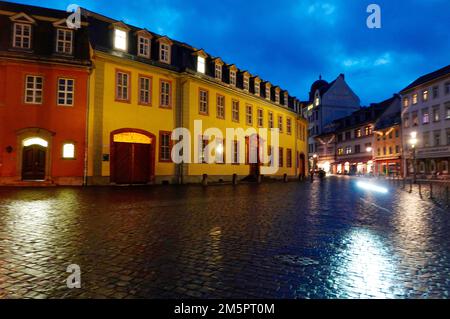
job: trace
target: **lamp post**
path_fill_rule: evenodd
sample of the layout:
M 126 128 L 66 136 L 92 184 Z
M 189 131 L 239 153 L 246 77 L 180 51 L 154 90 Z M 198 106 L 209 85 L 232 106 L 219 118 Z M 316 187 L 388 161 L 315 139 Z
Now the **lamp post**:
M 413 163 L 413 181 L 414 185 L 417 181 L 416 164 L 416 154 L 417 136 L 417 131 L 416 133 L 415 131 L 410 133 L 410 138 L 409 143 L 412 149 Z

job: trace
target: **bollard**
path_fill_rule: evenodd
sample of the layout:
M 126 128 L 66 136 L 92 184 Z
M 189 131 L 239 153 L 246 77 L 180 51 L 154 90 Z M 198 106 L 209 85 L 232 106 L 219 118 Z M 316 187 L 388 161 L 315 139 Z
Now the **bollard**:
M 283 177 L 283 182 L 286 183 L 288 182 L 287 174 L 284 174 Z
M 433 185 L 430 181 L 430 199 L 433 199 Z
M 238 181 L 237 180 L 237 174 L 233 174 L 232 179 L 232 183 L 233 185 L 237 185 Z
M 203 186 L 207 186 L 208 184 L 207 178 L 208 180 L 208 176 L 207 174 L 203 174 L 202 184 Z

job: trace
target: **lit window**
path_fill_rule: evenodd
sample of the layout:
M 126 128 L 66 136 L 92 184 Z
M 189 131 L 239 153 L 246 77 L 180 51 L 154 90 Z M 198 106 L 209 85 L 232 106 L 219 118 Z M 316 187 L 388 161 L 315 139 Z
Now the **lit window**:
M 422 93 L 423 102 L 424 101 L 428 101 L 429 93 L 429 91 L 428 90 L 424 90 Z
M 429 113 L 428 109 L 423 109 L 422 112 L 422 123 L 424 124 L 428 124 L 430 122 Z
M 450 103 L 446 103 L 445 105 L 446 109 L 445 115 L 446 113 L 446 119 L 450 119 Z
M 39 76 L 34 76 L 28 75 L 26 76 L 25 95 L 25 103 L 30 104 L 41 104 L 42 102 L 43 86 L 43 77 Z
M 115 49 L 126 51 L 127 49 L 127 32 L 123 30 L 119 29 L 115 29 L 114 32 L 114 45 Z
M 222 65 L 218 63 L 216 63 L 215 66 L 215 78 L 219 80 L 222 80 Z
M 205 58 L 201 56 L 198 56 L 197 59 L 197 70 L 199 73 L 203 73 L 204 75 L 205 71 Z
M 216 113 L 217 118 L 224 119 L 225 117 L 225 96 L 217 94 L 217 103 L 216 107 L 217 107 L 216 111 L 217 115 Z
M 160 43 L 160 61 L 166 63 L 170 64 L 170 45 L 166 43 Z
M 75 158 L 75 145 L 72 143 L 65 143 L 63 146 L 63 158 L 67 159 L 71 159 Z
M 23 142 L 23 146 L 26 147 L 33 145 L 39 145 L 46 148 L 47 146 L 48 148 L 48 142 L 41 138 L 36 137 L 32 137 L 32 138 L 25 139 Z
M 148 37 L 140 36 L 138 38 L 138 55 L 143 57 L 150 58 L 150 40 Z
M 251 105 L 247 105 L 246 108 L 246 124 L 248 125 L 252 125 L 253 123 L 253 113 L 252 111 L 253 109 Z
M 243 82 L 243 89 L 247 91 L 249 90 L 249 77 L 244 75 Z
M 161 80 L 160 83 L 160 107 L 165 108 L 170 108 L 171 106 L 171 84 L 170 82 L 165 80 Z
M 199 113 L 202 114 L 207 115 L 209 110 L 208 103 L 209 102 L 208 91 L 201 89 L 199 91 Z
M 414 94 L 412 98 L 412 104 L 415 105 L 418 103 L 418 94 Z
M 233 100 L 232 103 L 232 120 L 235 122 L 239 122 L 239 101 L 235 100 Z
M 130 74 L 129 73 L 117 71 L 116 74 L 116 100 L 121 101 L 129 101 Z
M 263 127 L 264 123 L 263 115 L 263 111 L 262 109 L 258 109 L 258 115 L 257 113 L 258 121 L 258 127 Z
M 31 47 L 31 25 L 28 24 L 16 23 L 14 25 L 14 34 L 13 47 L 15 48 L 26 49 L 30 49 Z
M 68 54 L 68 55 L 72 54 L 73 48 L 73 32 L 72 30 L 62 29 L 57 29 L 57 35 L 56 52 L 59 53 L 64 54 Z
M 147 77 L 140 77 L 139 80 L 139 103 L 145 105 L 150 105 L 151 103 L 151 79 Z
M 317 97 L 315 99 L 315 106 L 319 106 L 320 104 L 320 99 L 321 98 Z
M 58 80 L 58 105 L 63 106 L 73 106 L 74 98 L 74 80 L 72 79 L 67 79 L 61 78 L 59 79 Z
M 409 106 L 409 98 L 405 97 L 403 100 L 403 105 L 405 108 Z
M 232 86 L 236 86 L 236 71 L 230 70 L 230 83 Z

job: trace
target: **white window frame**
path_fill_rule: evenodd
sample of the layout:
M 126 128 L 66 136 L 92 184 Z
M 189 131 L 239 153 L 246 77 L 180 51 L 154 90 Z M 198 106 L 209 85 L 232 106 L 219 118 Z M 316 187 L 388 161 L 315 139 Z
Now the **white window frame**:
M 288 93 L 285 93 L 284 96 L 284 105 L 287 106 L 288 106 L 289 102 L 288 104 L 288 100 L 289 96 Z
M 14 23 L 13 32 L 13 47 L 19 49 L 31 49 L 32 33 L 32 28 L 31 24 L 26 23 L 22 23 L 16 22 L 18 23 Z M 24 29 L 28 27 L 29 33 L 28 35 L 24 35 Z M 17 35 L 18 27 L 19 25 L 21 28 L 21 33 Z M 28 39 L 28 46 L 24 46 L 25 39 Z M 20 44 L 21 45 L 15 45 L 17 44 L 17 40 L 19 40 Z
M 73 41 L 74 35 L 73 30 L 59 28 L 57 29 L 56 42 L 56 52 L 60 54 L 72 55 L 73 53 Z M 60 34 L 63 34 L 63 39 L 60 39 Z M 70 39 L 67 39 L 67 35 L 70 35 Z M 69 49 L 67 52 L 67 48 L 66 46 L 68 44 Z M 62 46 L 62 50 L 60 50 L 60 43 Z
M 275 103 L 280 104 L 280 93 L 277 91 L 275 91 Z
M 223 95 L 217 94 L 216 99 L 216 117 L 220 119 L 225 119 L 225 96 Z
M 243 88 L 245 91 L 249 91 L 249 77 L 244 75 L 243 78 Z
M 260 82 L 255 81 L 254 86 L 255 95 L 260 96 Z
M 171 45 L 167 43 L 161 42 L 160 41 L 159 52 L 159 58 L 160 62 L 166 63 L 169 64 L 171 63 Z
M 222 81 L 222 65 L 218 63 L 216 63 L 215 66 L 215 78 L 218 80 Z
M 292 120 L 291 118 L 287 118 L 286 121 L 286 131 L 288 135 L 291 135 L 292 133 Z
M 120 71 L 115 71 L 117 72 L 116 79 L 116 100 L 121 101 L 130 101 L 130 84 L 131 76 L 129 73 Z M 125 84 L 125 80 L 126 78 L 126 82 Z
M 259 108 L 258 107 L 257 112 L 258 127 L 263 127 L 264 123 L 264 113 L 263 109 Z
M 26 75 L 25 80 L 25 87 L 24 102 L 27 104 L 42 104 L 43 102 L 43 94 L 44 80 L 43 76 L 35 75 Z M 37 79 L 41 79 L 40 88 L 38 82 L 37 84 Z M 28 87 L 28 83 L 32 84 L 32 86 Z M 31 101 L 28 101 L 28 97 L 31 97 Z M 29 83 L 29 79 L 32 79 L 32 82 L 30 82 Z
M 230 85 L 235 86 L 236 86 L 236 71 L 232 70 L 230 70 Z
M 150 77 L 144 76 L 139 76 L 139 104 L 144 105 L 151 105 L 152 95 L 151 96 L 152 90 L 151 91 L 152 84 L 152 80 Z
M 278 118 L 278 124 L 279 132 L 283 132 L 283 116 L 279 115 Z
M 160 107 L 165 108 L 171 108 L 171 82 L 170 82 L 166 80 L 161 80 L 160 83 Z
M 240 104 L 238 100 L 233 100 L 232 103 L 232 121 L 237 122 L 241 121 L 240 120 Z
M 58 78 L 57 89 L 57 105 L 60 106 L 73 106 L 74 104 L 75 80 L 70 78 Z M 69 85 L 69 82 L 71 82 L 71 85 Z M 63 87 L 63 89 L 60 88 Z
M 268 127 L 270 128 L 274 128 L 274 121 L 273 112 L 269 112 L 268 115 Z
M 206 115 L 210 114 L 209 113 L 209 93 L 207 90 L 203 89 L 199 89 L 199 114 Z
M 137 50 L 138 56 L 144 57 L 146 58 L 150 58 L 151 52 L 151 40 L 150 38 L 145 36 L 139 35 L 138 38 L 138 46 Z
M 251 126 L 252 124 L 253 126 L 253 106 L 249 104 L 247 104 L 246 107 L 246 124 Z

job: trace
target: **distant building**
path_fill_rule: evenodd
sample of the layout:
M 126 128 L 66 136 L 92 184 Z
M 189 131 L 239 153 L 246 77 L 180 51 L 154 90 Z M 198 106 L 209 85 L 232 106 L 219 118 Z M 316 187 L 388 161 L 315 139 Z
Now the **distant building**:
M 345 81 L 345 76 L 342 74 L 337 77 L 337 79 L 329 83 L 321 78 L 312 84 L 309 96 L 309 103 L 307 107 L 307 115 L 309 122 L 309 151 L 311 157 L 317 152 L 316 142 L 315 138 L 323 133 L 324 133 L 324 128 L 335 120 L 349 115 L 353 112 L 359 110 L 360 106 L 360 99 L 353 91 Z
M 401 99 L 399 95 L 394 95 L 394 97 L 384 102 L 390 104 L 386 110 L 381 116 L 375 124 L 374 131 L 374 141 L 373 145 L 374 159 L 374 171 L 375 175 L 402 175 L 402 148 L 401 125 Z
M 419 78 L 401 91 L 402 100 L 403 144 L 405 159 L 407 163 L 405 167 L 406 173 L 409 175 L 413 173 L 413 155 L 412 148 L 409 142 L 411 138 L 411 132 L 417 135 L 416 155 L 417 161 L 417 172 L 425 177 L 436 176 L 449 175 L 450 149 L 450 65 L 433 72 L 425 75 Z

